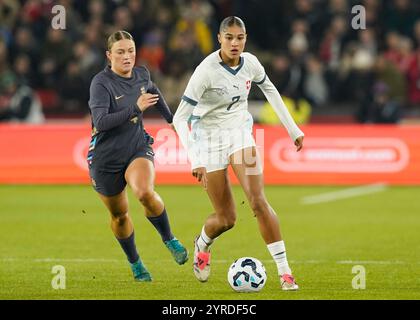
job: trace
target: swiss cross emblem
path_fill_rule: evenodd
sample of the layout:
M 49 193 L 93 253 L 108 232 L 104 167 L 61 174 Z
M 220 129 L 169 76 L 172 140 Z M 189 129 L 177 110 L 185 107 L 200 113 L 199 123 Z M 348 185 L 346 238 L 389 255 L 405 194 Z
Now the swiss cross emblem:
M 247 80 L 246 83 L 246 89 L 249 90 L 250 90 L 251 85 L 251 81 L 249 80 Z

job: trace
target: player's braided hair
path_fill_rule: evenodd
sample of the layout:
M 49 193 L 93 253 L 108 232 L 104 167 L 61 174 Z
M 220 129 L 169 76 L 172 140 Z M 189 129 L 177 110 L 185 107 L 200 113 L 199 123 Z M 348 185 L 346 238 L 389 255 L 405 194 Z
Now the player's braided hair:
M 243 20 L 236 16 L 229 16 L 222 21 L 219 28 L 219 33 L 220 33 L 224 32 L 227 28 L 232 26 L 235 25 L 240 27 L 241 28 L 246 32 L 245 24 L 244 24 Z
M 107 47 L 109 51 L 110 51 L 114 43 L 120 40 L 126 39 L 134 41 L 132 36 L 129 32 L 121 30 L 120 30 L 111 34 L 108 39 L 107 43 Z

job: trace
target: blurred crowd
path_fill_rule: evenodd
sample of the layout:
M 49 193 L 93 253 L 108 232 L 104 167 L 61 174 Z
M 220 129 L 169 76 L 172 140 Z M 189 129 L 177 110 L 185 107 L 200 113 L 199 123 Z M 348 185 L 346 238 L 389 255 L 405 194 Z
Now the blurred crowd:
M 132 34 L 136 43 L 138 65 L 146 65 L 171 108 L 175 111 L 191 74 L 204 57 L 218 48 L 217 35 L 220 20 L 229 15 L 239 15 L 246 24 L 248 36 L 246 51 L 256 54 L 265 67 L 268 75 L 283 96 L 293 102 L 291 107 L 297 115 L 303 104 L 315 110 L 337 108 L 346 103 L 353 106 L 355 119 L 360 122 L 393 123 L 400 121 L 406 112 L 420 107 L 420 1 L 411 0 L 283 0 L 90 0 L 0 0 L 0 120 L 42 122 L 46 116 L 75 117 L 88 115 L 89 85 L 92 77 L 106 66 L 106 39 L 115 30 L 126 30 Z M 57 4 L 66 7 L 66 30 L 56 30 L 51 27 L 52 7 Z M 351 12 L 354 5 L 362 5 L 365 10 L 366 29 L 353 29 L 353 23 L 358 12 Z M 253 89 L 250 99 L 263 99 L 261 92 Z

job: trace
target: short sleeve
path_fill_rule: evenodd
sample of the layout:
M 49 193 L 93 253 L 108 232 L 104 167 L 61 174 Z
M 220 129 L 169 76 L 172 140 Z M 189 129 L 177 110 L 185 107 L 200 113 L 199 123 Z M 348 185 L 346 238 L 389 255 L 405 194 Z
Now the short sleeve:
M 264 68 L 256 56 L 252 55 L 251 54 L 252 66 L 252 70 L 253 78 L 252 80 L 255 84 L 260 85 L 265 82 L 266 77 L 266 73 Z
M 200 66 L 196 68 L 196 69 L 190 79 L 187 86 L 182 99 L 183 100 L 194 106 L 197 105 L 203 94 L 209 85 L 208 77 L 206 72 Z
M 111 103 L 110 96 L 110 95 L 108 91 L 103 84 L 102 84 L 96 79 L 94 79 L 91 84 L 90 89 L 90 95 L 89 106 L 91 109 L 97 107 L 109 107 Z

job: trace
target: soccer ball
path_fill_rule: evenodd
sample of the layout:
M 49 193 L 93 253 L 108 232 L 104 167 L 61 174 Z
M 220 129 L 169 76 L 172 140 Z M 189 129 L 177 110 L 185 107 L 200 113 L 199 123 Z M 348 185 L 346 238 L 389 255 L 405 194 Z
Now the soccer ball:
M 235 291 L 240 292 L 257 292 L 261 290 L 264 286 L 266 282 L 267 278 L 265 268 L 261 262 L 257 259 L 252 257 L 242 257 L 233 262 L 229 268 L 228 273 L 228 281 L 230 285 Z

